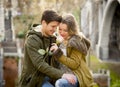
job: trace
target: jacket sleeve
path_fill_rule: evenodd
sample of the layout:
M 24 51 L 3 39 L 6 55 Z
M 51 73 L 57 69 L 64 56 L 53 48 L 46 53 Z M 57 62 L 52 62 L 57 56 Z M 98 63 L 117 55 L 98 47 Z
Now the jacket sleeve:
M 55 68 L 51 66 L 47 63 L 44 61 L 44 56 L 39 54 L 38 51 L 39 48 L 40 50 L 40 39 L 38 39 L 37 35 L 36 37 L 30 36 L 29 36 L 26 44 L 26 48 L 31 61 L 35 68 L 41 72 L 49 76 L 50 77 L 57 79 L 61 77 L 63 74 L 63 72 L 58 69 Z M 42 42 L 41 43 L 42 45 Z
M 57 57 L 58 61 L 59 61 L 63 64 L 67 66 L 69 68 L 73 70 L 75 70 L 80 66 L 81 62 L 82 55 L 77 49 L 69 47 L 71 48 L 68 49 L 72 51 L 70 52 L 69 57 L 66 56 L 62 54 L 60 56 L 60 53 L 62 53 L 60 49 L 59 48 L 59 52 L 58 49 L 54 55 L 56 59 Z M 59 56 L 58 57 L 58 55 L 59 55 Z

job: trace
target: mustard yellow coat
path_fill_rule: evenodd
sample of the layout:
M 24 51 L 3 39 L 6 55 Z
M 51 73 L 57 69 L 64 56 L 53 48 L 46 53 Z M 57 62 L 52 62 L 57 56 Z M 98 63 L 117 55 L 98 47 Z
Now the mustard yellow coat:
M 87 52 L 89 48 L 90 44 L 89 41 L 88 41 L 84 38 L 82 39 L 78 36 L 74 35 L 76 36 L 72 36 L 68 42 L 67 49 L 67 56 L 64 56 L 63 54 L 57 58 L 61 63 L 65 65 L 73 71 L 73 72 L 77 77 L 79 82 L 79 86 L 82 87 L 92 87 L 93 83 L 93 79 L 89 69 L 86 63 L 86 58 Z M 60 54 L 60 51 L 59 52 Z

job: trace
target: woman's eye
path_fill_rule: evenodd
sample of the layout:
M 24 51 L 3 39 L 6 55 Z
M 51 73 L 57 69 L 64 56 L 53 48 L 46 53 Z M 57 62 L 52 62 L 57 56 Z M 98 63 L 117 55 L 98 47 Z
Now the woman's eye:
M 68 30 L 63 30 L 66 32 L 68 32 Z

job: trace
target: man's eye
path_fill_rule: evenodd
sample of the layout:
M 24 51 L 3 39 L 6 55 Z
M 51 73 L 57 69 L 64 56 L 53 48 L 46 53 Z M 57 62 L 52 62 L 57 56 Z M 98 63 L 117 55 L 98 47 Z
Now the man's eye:
M 60 28 L 59 30 L 61 30 Z
M 56 26 L 51 26 L 54 28 L 56 28 Z

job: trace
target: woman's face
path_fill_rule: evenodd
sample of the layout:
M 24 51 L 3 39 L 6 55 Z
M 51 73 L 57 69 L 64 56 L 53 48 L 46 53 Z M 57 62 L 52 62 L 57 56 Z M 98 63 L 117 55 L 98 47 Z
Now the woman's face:
M 63 23 L 60 23 L 59 28 L 59 33 L 63 38 L 63 39 L 67 40 L 69 36 L 68 32 L 67 25 Z

